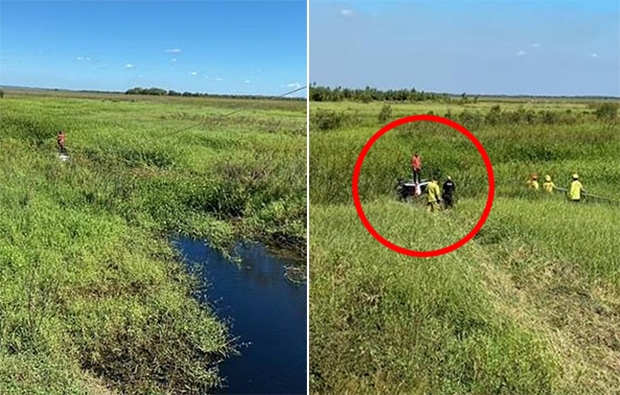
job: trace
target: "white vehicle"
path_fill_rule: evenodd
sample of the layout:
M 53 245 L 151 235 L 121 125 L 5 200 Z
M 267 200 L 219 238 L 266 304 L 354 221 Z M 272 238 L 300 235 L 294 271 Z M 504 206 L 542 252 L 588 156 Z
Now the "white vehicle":
M 417 197 L 423 194 L 426 189 L 426 186 L 431 182 L 428 180 L 421 180 L 421 182 L 416 184 L 412 181 L 400 181 L 396 188 L 399 195 L 402 200 L 407 200 L 412 197 Z

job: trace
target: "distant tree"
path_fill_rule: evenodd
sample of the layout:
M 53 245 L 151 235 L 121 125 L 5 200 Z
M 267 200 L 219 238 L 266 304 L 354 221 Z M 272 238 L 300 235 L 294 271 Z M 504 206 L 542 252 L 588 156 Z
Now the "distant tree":
M 146 89 L 144 93 L 144 94 L 151 95 L 166 95 L 167 93 L 167 91 L 163 89 L 157 88 L 151 87 L 153 88 Z
M 446 101 L 447 95 L 441 95 L 419 91 L 414 88 L 382 91 L 372 87 L 368 86 L 363 89 L 355 89 L 339 87 L 334 88 L 317 86 L 317 83 L 311 83 L 310 88 L 309 97 L 311 101 L 324 102 L 355 101 L 365 102 L 378 101 L 392 101 L 396 102 L 413 101 Z
M 1 88 L 0 91 L 0 99 L 4 98 L 4 92 Z
M 147 89 L 147 88 L 136 87 L 126 91 L 125 94 L 151 95 L 166 95 L 169 93 L 165 90 L 160 88 L 152 87 Z
M 136 87 L 131 89 L 130 89 L 125 92 L 125 94 L 144 94 L 144 89 L 140 87 Z
M 197 97 L 231 98 L 251 100 L 262 99 L 271 99 L 297 101 L 305 101 L 305 98 L 295 97 L 265 96 L 249 95 L 217 94 L 219 95 L 197 92 L 189 92 L 187 91 L 182 93 L 171 90 L 169 91 L 155 87 L 148 88 L 136 87 L 126 91 L 125 94 L 143 95 L 172 96 Z

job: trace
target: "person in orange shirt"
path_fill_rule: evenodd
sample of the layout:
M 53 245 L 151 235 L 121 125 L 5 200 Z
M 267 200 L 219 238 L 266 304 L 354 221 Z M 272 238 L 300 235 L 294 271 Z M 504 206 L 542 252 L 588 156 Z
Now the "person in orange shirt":
M 66 137 L 63 131 L 60 131 L 57 136 L 57 141 L 59 150 L 61 154 L 64 154 L 66 152 L 65 145 L 65 141 Z
M 413 175 L 413 182 L 416 184 L 420 183 L 421 181 L 420 175 L 421 171 L 421 165 L 422 167 L 421 159 L 418 153 L 416 152 L 412 158 L 411 163 Z

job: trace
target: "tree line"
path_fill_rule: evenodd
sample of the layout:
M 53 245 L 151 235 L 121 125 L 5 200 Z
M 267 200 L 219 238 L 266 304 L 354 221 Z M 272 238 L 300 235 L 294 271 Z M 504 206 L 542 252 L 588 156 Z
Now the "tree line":
M 368 103 L 373 101 L 404 102 L 429 101 L 452 103 L 476 103 L 480 99 L 495 99 L 499 98 L 514 99 L 546 99 L 550 100 L 567 99 L 594 100 L 617 100 L 617 97 L 599 96 L 539 96 L 517 95 L 513 96 L 509 95 L 470 95 L 466 93 L 459 94 L 425 92 L 414 88 L 410 88 L 382 90 L 368 86 L 362 89 L 359 88 L 333 87 L 318 86 L 314 83 L 309 86 L 309 100 L 317 102 L 327 102 L 354 101 Z
M 149 88 L 136 87 L 126 91 L 125 94 L 130 95 L 144 95 L 167 96 L 196 97 L 216 98 L 255 99 L 269 99 L 292 100 L 307 100 L 304 98 L 293 97 L 271 96 L 267 95 L 263 96 L 257 95 L 245 95 L 223 94 L 215 94 L 195 92 L 179 92 L 172 90 L 167 90 L 160 88 L 153 87 Z
M 451 96 L 447 94 L 432 93 L 416 90 L 415 88 L 407 89 L 387 90 L 383 91 L 369 86 L 363 89 L 345 88 L 339 86 L 334 88 L 329 87 L 317 86 L 315 82 L 309 89 L 309 96 L 311 101 L 322 102 L 355 101 L 365 102 L 378 101 L 393 101 L 397 102 L 408 101 L 449 101 L 453 100 Z M 466 98 L 466 93 L 461 96 Z

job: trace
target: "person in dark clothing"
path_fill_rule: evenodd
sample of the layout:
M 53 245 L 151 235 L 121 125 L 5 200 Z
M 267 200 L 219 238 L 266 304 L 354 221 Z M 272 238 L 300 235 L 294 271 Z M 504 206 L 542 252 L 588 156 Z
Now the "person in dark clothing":
M 412 196 L 414 196 L 414 188 L 408 185 L 407 184 L 406 180 L 400 180 L 396 186 L 396 190 L 398 194 L 401 201 L 409 201 Z
M 450 176 L 448 176 L 442 187 L 442 197 L 444 202 L 445 208 L 450 208 L 452 207 L 454 203 L 453 196 L 455 189 L 455 185 Z

